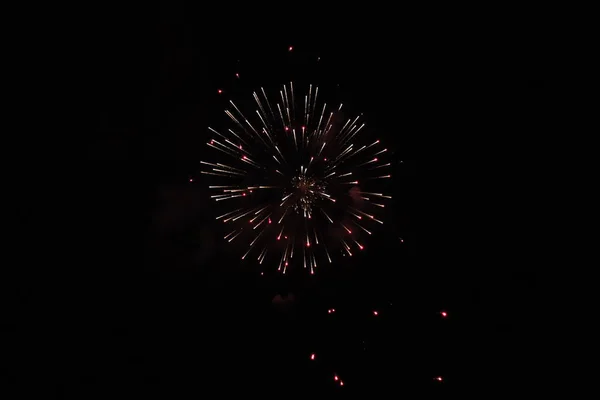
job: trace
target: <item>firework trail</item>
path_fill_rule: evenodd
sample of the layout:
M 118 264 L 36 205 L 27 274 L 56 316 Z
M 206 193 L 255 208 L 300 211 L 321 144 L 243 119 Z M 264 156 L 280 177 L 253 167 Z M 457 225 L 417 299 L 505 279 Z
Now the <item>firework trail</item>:
M 231 206 L 216 219 L 232 227 L 224 237 L 227 242 L 241 242 L 246 244 L 241 259 L 255 259 L 259 264 L 272 265 L 284 274 L 294 262 L 313 272 L 322 263 L 331 263 L 335 254 L 352 256 L 354 251 L 365 249 L 361 237 L 372 234 L 373 226 L 384 223 L 377 215 L 386 207 L 386 201 L 392 198 L 376 189 L 378 182 L 392 176 L 386 172 L 392 163 L 385 161 L 387 149 L 383 148 L 379 140 L 364 138 L 365 124 L 359 116 L 345 120 L 341 104 L 331 107 L 320 99 L 318 86 L 309 85 L 304 95 L 296 97 L 297 90 L 292 82 L 281 87 L 277 96 L 268 93 L 262 88 L 253 94 L 255 110 L 243 112 L 231 99 L 225 112 L 230 126 L 220 129 L 208 128 L 213 138 L 206 144 L 215 150 L 215 160 L 201 162 L 203 174 L 211 176 L 216 182 L 208 187 L 215 192 L 211 197 L 217 203 Z

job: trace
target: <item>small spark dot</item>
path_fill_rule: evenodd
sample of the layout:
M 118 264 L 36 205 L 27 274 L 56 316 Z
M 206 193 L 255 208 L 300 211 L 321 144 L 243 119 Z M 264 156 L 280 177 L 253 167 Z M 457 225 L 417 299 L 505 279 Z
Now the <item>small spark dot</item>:
M 246 196 L 246 193 L 243 193 L 242 196 Z
M 339 377 L 336 375 L 334 375 L 334 380 L 337 381 L 339 380 Z
M 312 353 L 310 356 L 311 361 L 312 360 L 315 360 L 315 353 Z
M 237 73 L 235 74 L 238 79 L 239 77 L 239 73 Z
M 433 379 L 437 380 L 435 381 L 442 382 L 442 380 L 443 380 L 441 376 L 438 376 Z
M 343 381 L 340 381 L 340 386 L 344 386 L 344 385 Z
M 443 318 L 446 318 L 448 315 L 449 314 L 445 311 L 441 311 L 440 314 Z
M 218 93 L 221 94 L 222 93 L 222 89 L 218 89 Z
M 193 179 L 191 178 L 190 177 L 189 182 L 193 182 Z
M 290 130 L 289 129 L 286 125 L 284 129 L 286 130 L 284 131 L 286 131 Z
M 378 312 L 377 311 L 373 311 L 373 313 L 376 317 L 378 314 Z
M 283 237 L 286 239 L 288 239 L 288 237 L 286 236 Z
M 289 46 L 288 51 L 292 51 L 293 50 L 293 46 Z
M 260 274 L 261 276 L 264 275 L 264 272 L 261 272 Z

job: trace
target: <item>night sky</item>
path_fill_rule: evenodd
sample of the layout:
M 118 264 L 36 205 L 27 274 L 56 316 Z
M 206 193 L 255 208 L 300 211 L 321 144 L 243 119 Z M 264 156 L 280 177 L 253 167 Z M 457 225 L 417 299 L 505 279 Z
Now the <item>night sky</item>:
M 537 386 L 541 349 L 537 344 L 541 321 L 536 264 L 519 257 L 511 238 L 520 225 L 494 229 L 518 208 L 514 203 L 523 181 L 506 186 L 512 166 L 492 163 L 510 149 L 516 153 L 504 161 L 524 156 L 515 144 L 526 131 L 536 136 L 535 122 L 548 86 L 536 36 L 514 46 L 499 34 L 486 38 L 418 29 L 417 22 L 388 26 L 382 33 L 315 33 L 309 23 L 305 35 L 250 30 L 240 27 L 212 31 L 179 9 L 143 23 L 120 20 L 93 40 L 93 76 L 87 84 L 92 93 L 90 129 L 81 132 L 89 138 L 87 161 L 82 165 L 76 199 L 79 219 L 71 245 L 76 250 L 77 266 L 59 274 L 57 290 L 43 302 L 28 300 L 48 332 L 35 348 L 45 356 L 37 368 L 46 371 L 45 387 L 56 394 L 79 399 L 118 393 L 143 398 L 274 394 L 283 398 L 302 392 L 318 395 L 437 396 L 473 392 L 484 396 L 521 385 Z M 310 81 L 329 87 L 345 102 L 365 112 L 368 123 L 394 152 L 393 205 L 361 254 L 349 261 L 321 267 L 314 277 L 304 273 L 260 275 L 252 263 L 244 263 L 224 244 L 203 178 L 198 176 L 199 160 L 206 156 L 207 126 L 222 114 L 226 100 L 249 96 L 258 86 L 287 83 L 292 79 Z

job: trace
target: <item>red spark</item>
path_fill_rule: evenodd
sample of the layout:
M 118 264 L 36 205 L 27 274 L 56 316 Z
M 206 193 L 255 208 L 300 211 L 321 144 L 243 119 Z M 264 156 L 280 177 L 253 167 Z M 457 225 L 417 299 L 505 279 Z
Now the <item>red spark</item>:
M 307 241 L 306 247 L 310 247 L 310 243 L 308 242 Z
M 363 250 L 364 248 L 364 246 L 360 245 L 359 246 L 360 250 Z
M 336 375 L 334 375 L 334 380 L 337 381 L 339 380 L 339 377 Z
M 286 131 L 290 130 L 289 129 L 286 125 L 284 129 L 286 130 L 284 131 Z
M 302 126 L 303 131 L 305 128 L 305 126 Z
M 332 309 L 332 312 L 335 312 L 335 309 Z
M 435 381 L 442 382 L 442 380 L 443 380 L 441 376 L 438 376 L 433 379 L 437 380 Z
M 238 79 L 239 77 L 239 73 L 237 73 L 235 74 Z
M 251 193 L 254 191 L 250 190 L 248 191 Z
M 378 161 L 378 158 L 374 158 L 373 162 L 374 160 L 375 162 Z
M 269 217 L 268 223 L 271 224 L 271 219 Z
M 327 158 L 324 158 L 324 161 L 327 161 Z
M 218 93 L 221 94 L 222 93 L 222 89 L 218 89 Z
M 243 193 L 242 196 L 246 196 L 246 193 Z
M 191 178 L 190 177 L 189 182 L 193 182 L 193 179 Z
M 344 385 L 343 381 L 340 381 L 340 386 L 344 386 Z
M 440 314 L 443 318 L 446 318 L 448 315 L 449 314 L 445 311 L 441 311 Z
M 376 317 L 378 314 L 378 312 L 377 311 L 373 311 L 373 313 Z
M 285 265 L 286 266 L 288 266 L 288 262 L 286 260 Z
M 211 139 L 210 144 L 213 144 L 214 140 L 212 140 Z
M 311 361 L 312 360 L 315 360 L 315 353 L 312 353 L 310 356 Z
M 243 159 L 246 159 L 247 157 L 245 155 L 241 158 Z
M 293 50 L 293 46 L 289 46 L 288 51 L 292 51 Z
M 261 276 L 264 275 L 264 272 L 261 272 L 260 274 Z
M 288 237 L 286 236 L 283 237 L 286 239 L 288 239 Z

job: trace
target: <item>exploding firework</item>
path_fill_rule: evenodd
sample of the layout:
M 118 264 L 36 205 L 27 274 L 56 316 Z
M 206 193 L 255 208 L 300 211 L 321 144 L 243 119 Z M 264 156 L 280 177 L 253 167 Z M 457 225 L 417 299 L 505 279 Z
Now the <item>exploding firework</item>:
M 367 138 L 361 116 L 345 119 L 341 103 L 330 109 L 325 102 L 320 103 L 318 86 L 309 85 L 304 95 L 296 98 L 293 82 L 282 86 L 276 101 L 271 102 L 263 88 L 253 94 L 256 110 L 243 112 L 233 101 L 229 101 L 230 108 L 225 110 L 230 126 L 218 130 L 209 128 L 213 138 L 206 144 L 216 151 L 213 162 L 200 161 L 204 169 L 200 172 L 222 181 L 208 187 L 216 192 L 212 197 L 218 203 L 232 205 L 216 219 L 232 226 L 223 239 L 245 243 L 242 259 L 255 259 L 260 264 L 271 264 L 284 273 L 296 260 L 312 274 L 322 261 L 331 263 L 334 255 L 353 256 L 353 251 L 365 249 L 361 237 L 372 234 L 372 224 L 383 224 L 376 214 L 386 207 L 385 201 L 392 198 L 376 188 L 380 181 L 391 176 L 384 171 L 392 164 L 383 160 L 387 151 L 377 139 Z

